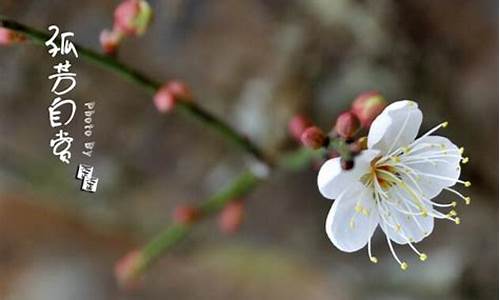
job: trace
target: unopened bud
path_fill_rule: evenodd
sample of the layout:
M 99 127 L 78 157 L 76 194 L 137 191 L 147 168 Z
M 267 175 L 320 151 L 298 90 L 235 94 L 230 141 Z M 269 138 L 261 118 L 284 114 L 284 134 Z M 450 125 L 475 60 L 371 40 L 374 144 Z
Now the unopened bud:
M 301 138 L 301 142 L 307 147 L 314 149 L 318 149 L 324 146 L 327 138 L 321 129 L 315 126 L 313 126 L 308 128 L 302 133 Z
M 361 123 L 364 128 L 369 128 L 374 119 L 381 113 L 387 104 L 385 100 L 381 94 L 377 91 L 369 91 L 361 94 L 355 99 L 352 105 L 352 112 L 357 116 Z
M 341 168 L 344 170 L 349 170 L 353 168 L 354 166 L 354 161 L 352 160 L 346 160 L 342 159 L 341 162 Z
M 156 93 L 154 97 L 154 102 L 157 109 L 162 113 L 169 112 L 173 110 L 177 101 L 191 101 L 192 99 L 191 93 L 188 87 L 184 84 L 178 81 L 170 81 L 162 86 Z
M 296 115 L 289 121 L 288 126 L 289 134 L 298 141 L 300 141 L 302 133 L 309 127 L 311 127 L 313 124 L 308 118 L 302 115 Z
M 114 29 L 123 33 L 126 35 L 134 36 L 141 35 L 145 32 L 151 20 L 152 15 L 152 11 L 150 6 L 147 1 L 143 0 L 125 0 L 117 6 L 114 12 Z
M 109 55 L 114 55 L 116 52 L 121 41 L 123 36 L 121 32 L 117 31 L 111 31 L 106 29 L 101 32 L 100 37 L 99 36 L 101 46 L 104 52 Z
M 218 224 L 221 231 L 225 233 L 230 234 L 236 233 L 239 229 L 243 221 L 244 215 L 244 204 L 242 200 L 234 200 L 227 204 L 226 205 L 221 212 L 218 218 Z
M 198 219 L 200 215 L 200 211 L 196 208 L 192 206 L 188 205 L 178 205 L 175 209 L 173 214 L 173 218 L 177 223 L 182 224 L 189 225 L 191 224 Z
M 352 137 L 360 127 L 360 123 L 357 117 L 351 112 L 345 112 L 341 114 L 338 116 L 335 126 L 335 130 L 339 136 L 340 136 L 347 139 Z
M 139 250 L 135 250 L 130 252 L 120 259 L 119 259 L 115 265 L 115 277 L 119 286 L 126 289 L 133 289 L 140 286 L 141 282 L 141 278 L 140 273 L 144 263 L 144 259 L 142 254 Z
M 2 27 L 0 27 L 0 45 L 11 45 L 17 43 L 23 42 L 25 40 L 25 36 L 15 31 L 10 30 Z

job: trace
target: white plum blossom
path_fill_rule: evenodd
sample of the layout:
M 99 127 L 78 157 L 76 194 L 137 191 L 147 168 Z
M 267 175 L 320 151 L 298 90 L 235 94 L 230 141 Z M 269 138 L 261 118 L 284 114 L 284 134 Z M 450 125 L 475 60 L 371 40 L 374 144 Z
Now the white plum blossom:
M 462 156 L 463 148 L 459 148 L 446 138 L 432 134 L 439 129 L 447 126 L 447 122 L 443 122 L 420 137 L 416 137 L 422 121 L 422 113 L 415 102 L 403 100 L 391 104 L 375 119 L 370 128 L 367 143 L 367 149 L 362 151 L 355 159 L 354 169 L 342 170 L 340 158 L 330 159 L 323 164 L 318 175 L 318 187 L 324 198 L 335 199 L 326 221 L 326 232 L 333 244 L 339 249 L 345 252 L 354 252 L 368 245 L 368 254 L 371 261 L 375 263 L 379 260 L 372 255 L 371 242 L 372 236 L 379 224 L 385 234 L 390 251 L 403 270 L 408 269 L 408 264 L 400 259 L 394 249 L 392 242 L 403 245 L 408 245 L 423 262 L 428 257 L 413 245 L 430 235 L 434 226 L 434 219 L 447 219 L 459 224 L 460 220 L 455 210 L 456 201 L 444 204 L 431 200 L 445 190 L 463 199 L 467 205 L 471 200 L 450 187 L 459 182 L 467 187 L 471 182 L 460 180 L 460 162 L 466 163 L 468 158 Z M 451 209 L 445 213 L 439 210 Z

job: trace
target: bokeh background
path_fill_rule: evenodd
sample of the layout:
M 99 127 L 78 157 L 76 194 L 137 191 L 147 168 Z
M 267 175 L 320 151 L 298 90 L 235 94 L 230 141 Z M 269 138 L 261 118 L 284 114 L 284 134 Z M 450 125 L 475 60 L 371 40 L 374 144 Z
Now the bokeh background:
M 377 88 L 390 100 L 416 99 L 424 113 L 424 130 L 446 119 L 451 125 L 442 132 L 464 148 L 471 161 L 463 170 L 464 176 L 472 181 L 470 206 L 458 205 L 462 225 L 439 221 L 432 235 L 419 245 L 429 256 L 428 262 L 420 263 L 407 247 L 396 250 L 411 263 L 409 271 L 403 273 L 391 257 L 381 233 L 375 236 L 374 250 L 381 263 L 371 265 L 365 251 L 346 255 L 332 246 L 324 233 L 324 222 L 331 202 L 322 198 L 316 188 L 316 172 L 312 167 L 298 172 L 281 171 L 274 174 L 246 199 L 246 218 L 239 234 L 229 237 L 218 232 L 215 220 L 201 223 L 192 235 L 157 263 L 146 276 L 143 289 L 130 292 L 119 291 L 113 277 L 113 264 L 121 255 L 151 239 L 168 221 L 173 208 L 180 203 L 199 203 L 241 172 L 249 157 L 198 122 L 176 114 L 165 117 L 156 112 L 149 96 L 140 88 L 80 59 L 73 65 L 78 74 L 78 88 L 72 94 L 77 102 L 96 101 L 94 164 L 101 181 L 96 194 L 82 193 L 73 177 L 75 165 L 65 166 L 51 154 L 48 144 L 53 132 L 47 121 L 47 108 L 52 100 L 48 77 L 54 62 L 43 47 L 28 45 L 0 48 L 0 299 L 74 300 L 105 299 L 498 299 L 498 1 L 434 0 L 393 1 L 387 0 L 216 0 L 150 0 L 156 17 L 145 37 L 126 41 L 119 55 L 120 59 L 159 80 L 178 78 L 190 84 L 199 104 L 236 127 L 272 154 L 298 147 L 287 135 L 286 124 L 295 112 L 307 113 L 325 129 L 329 129 L 338 113 L 348 108 L 356 93 Z M 42 29 L 53 23 L 76 34 L 77 42 L 99 50 L 98 32 L 111 27 L 113 10 L 119 1 L 0 0 L 0 13 Z M 72 131 L 82 133 L 81 106 Z

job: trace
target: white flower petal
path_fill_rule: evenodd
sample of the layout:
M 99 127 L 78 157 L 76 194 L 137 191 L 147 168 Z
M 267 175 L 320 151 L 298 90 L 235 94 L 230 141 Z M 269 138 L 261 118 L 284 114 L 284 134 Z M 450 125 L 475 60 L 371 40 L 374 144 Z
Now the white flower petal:
M 419 195 L 417 191 L 410 193 L 406 190 L 399 187 L 393 187 L 388 192 L 388 196 L 392 204 L 386 202 L 385 210 L 380 210 L 384 215 L 380 222 L 382 229 L 391 240 L 399 244 L 406 244 L 409 242 L 419 242 L 432 233 L 434 225 L 434 219 L 431 215 L 432 207 L 429 205 L 415 199 L 414 196 Z M 422 211 L 418 208 L 407 203 L 407 202 L 418 203 L 418 206 L 422 207 L 429 213 L 425 215 L 416 215 Z
M 365 186 L 360 183 L 355 183 L 352 187 L 338 198 L 332 206 L 327 218 L 325 228 L 328 236 L 333 244 L 339 249 L 345 252 L 354 252 L 364 247 L 373 234 L 378 224 L 378 215 L 376 211 L 375 203 L 370 192 Z
M 368 170 L 370 163 L 379 153 L 379 151 L 373 150 L 365 150 L 356 157 L 353 169 L 349 170 L 343 170 L 341 167 L 341 162 L 339 157 L 328 160 L 322 165 L 319 172 L 317 181 L 320 192 L 325 198 L 332 199 L 336 198 L 347 188 L 354 182 L 359 182 L 361 176 L 368 172 Z
M 461 158 L 458 147 L 452 143 L 449 139 L 439 136 L 430 136 L 422 138 L 413 148 L 416 150 L 411 152 L 402 160 L 411 159 L 406 165 L 414 169 L 417 174 L 412 176 L 423 191 L 424 196 L 430 199 L 435 197 L 446 187 L 455 185 L 460 175 L 461 170 L 460 165 Z M 417 157 L 422 157 L 422 159 L 416 160 Z
M 422 113 L 415 102 L 406 100 L 402 100 L 393 103 L 386 107 L 382 113 L 375 119 L 370 128 L 368 138 L 368 148 L 380 150 L 385 153 L 389 153 L 402 146 L 409 145 L 416 137 L 422 121 Z

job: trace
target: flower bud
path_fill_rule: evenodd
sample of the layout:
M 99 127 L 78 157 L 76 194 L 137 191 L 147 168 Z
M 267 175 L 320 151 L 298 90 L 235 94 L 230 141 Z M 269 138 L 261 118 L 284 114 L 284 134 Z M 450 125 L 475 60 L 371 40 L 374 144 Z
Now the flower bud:
M 307 147 L 314 149 L 318 149 L 324 146 L 327 140 L 327 138 L 321 129 L 317 127 L 313 126 L 308 128 L 302 133 L 301 138 L 301 142 Z
M 121 32 L 117 31 L 111 31 L 106 29 L 101 32 L 100 37 L 99 36 L 101 46 L 104 52 L 109 55 L 113 55 L 117 53 L 116 52 L 121 41 L 123 36 Z
M 191 93 L 188 87 L 184 84 L 178 81 L 170 81 L 162 86 L 156 93 L 154 97 L 154 102 L 157 109 L 162 113 L 169 112 L 173 110 L 177 101 L 191 101 L 192 99 Z
M 120 287 L 127 289 L 132 289 L 137 287 L 141 285 L 140 278 L 140 272 L 142 267 L 144 263 L 144 259 L 142 253 L 138 250 L 133 250 L 117 261 L 115 265 L 115 277 Z
M 10 30 L 2 27 L 0 27 L 0 45 L 11 45 L 17 43 L 23 42 L 25 40 L 25 36 L 15 31 Z
M 341 168 L 344 170 L 351 170 L 354 166 L 354 161 L 352 160 L 347 160 L 341 159 Z
M 377 91 L 369 91 L 361 94 L 355 99 L 352 105 L 352 113 L 356 115 L 364 128 L 369 128 L 374 119 L 381 113 L 387 104 L 385 100 L 381 94 Z
M 116 8 L 114 14 L 114 29 L 126 35 L 133 36 L 142 35 L 146 30 L 151 20 L 152 15 L 152 11 L 150 6 L 147 1 L 143 0 L 126 0 L 119 4 Z
M 313 125 L 313 123 L 306 117 L 302 115 L 296 115 L 289 121 L 288 126 L 289 134 L 298 141 L 300 141 L 302 133 L 309 127 Z
M 360 127 L 360 123 L 357 117 L 351 112 L 343 112 L 337 119 L 335 126 L 335 130 L 338 135 L 344 138 L 351 138 L 359 128 Z
M 219 215 L 218 220 L 218 224 L 221 231 L 225 233 L 230 234 L 236 233 L 239 229 L 243 221 L 244 213 L 244 204 L 242 200 L 234 200 L 227 204 L 223 209 Z
M 196 208 L 192 206 L 188 205 L 178 205 L 175 209 L 173 214 L 173 218 L 177 223 L 182 224 L 189 225 L 191 224 L 198 219 L 200 215 L 200 211 Z

